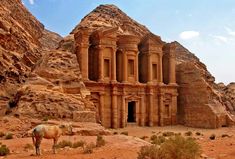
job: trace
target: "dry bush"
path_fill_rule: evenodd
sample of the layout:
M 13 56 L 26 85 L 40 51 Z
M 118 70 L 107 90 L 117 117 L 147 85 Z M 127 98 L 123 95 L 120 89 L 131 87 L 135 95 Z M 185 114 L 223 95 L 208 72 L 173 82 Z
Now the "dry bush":
M 145 146 L 142 147 L 138 153 L 138 159 L 196 159 L 200 156 L 201 152 L 201 150 L 200 146 L 194 139 L 190 138 L 185 138 L 181 136 L 177 135 L 173 137 L 172 137 L 160 145 L 162 146 L 157 145 Z M 156 138 L 155 136 L 154 139 Z
M 5 145 L 0 145 L 0 156 L 5 156 L 9 154 L 10 152 L 9 148 Z
M 24 150 L 33 150 L 34 148 L 35 147 L 31 144 L 27 143 L 26 145 L 25 143 Z
M 73 143 L 71 141 L 63 140 L 59 142 L 56 146 L 56 148 L 61 148 L 68 147 L 72 147 L 73 145 Z
M 148 138 L 148 136 L 144 136 L 140 137 L 140 139 L 144 140 Z
M 161 152 L 162 158 L 167 159 L 195 159 L 199 157 L 201 153 L 201 148 L 199 144 L 194 140 L 196 139 L 189 138 L 185 138 L 181 136 L 176 136 L 172 138 L 171 138 L 163 143 L 161 146 L 160 150 Z
M 85 146 L 83 150 L 83 153 L 88 154 L 89 154 L 93 153 L 93 149 L 94 149 L 96 145 L 92 142 L 93 143 L 90 143 L 86 145 Z
M 156 145 L 160 145 L 166 141 L 166 138 L 163 136 L 152 135 L 150 139 L 151 139 L 151 143 Z
M 174 136 L 176 134 L 173 132 L 163 132 L 162 135 L 166 137 Z
M 192 136 L 193 133 L 191 131 L 187 131 L 186 133 L 185 131 L 185 136 Z
M 5 135 L 5 133 L 4 132 L 0 132 L 0 137 L 4 137 Z
M 203 135 L 199 132 L 194 133 L 198 136 L 199 136 Z
M 216 136 L 215 134 L 211 134 L 209 138 L 211 140 L 215 140 Z
M 139 152 L 138 151 L 138 155 L 137 159 L 159 159 L 160 155 L 161 157 L 159 149 L 156 145 L 152 145 L 150 146 L 142 146 Z
M 86 142 L 81 140 L 76 142 L 75 141 L 72 145 L 72 148 L 85 147 L 83 146 L 87 143 Z
M 42 121 L 48 121 L 49 119 L 49 117 L 48 116 L 44 116 L 42 119 Z
M 9 140 L 7 139 L 13 139 L 13 134 L 12 133 L 8 133 L 5 135 L 5 139 Z
M 105 145 L 105 139 L 104 141 L 103 136 L 99 135 L 98 134 L 96 141 L 96 147 L 100 147 Z

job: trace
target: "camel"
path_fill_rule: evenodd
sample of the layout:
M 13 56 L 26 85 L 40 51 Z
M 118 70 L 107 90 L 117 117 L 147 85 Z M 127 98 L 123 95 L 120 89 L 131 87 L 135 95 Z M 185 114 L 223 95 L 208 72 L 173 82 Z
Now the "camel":
M 36 151 L 36 155 L 41 155 L 40 149 L 40 145 L 43 138 L 49 139 L 53 139 L 54 141 L 54 143 L 52 147 L 53 151 L 53 153 L 56 153 L 56 145 L 60 136 L 63 135 L 67 134 L 70 135 L 72 134 L 72 126 L 70 125 L 64 125 L 66 124 L 58 125 L 48 125 L 42 124 L 40 125 L 39 125 L 34 128 L 33 127 L 32 137 L 33 143 L 35 147 Z

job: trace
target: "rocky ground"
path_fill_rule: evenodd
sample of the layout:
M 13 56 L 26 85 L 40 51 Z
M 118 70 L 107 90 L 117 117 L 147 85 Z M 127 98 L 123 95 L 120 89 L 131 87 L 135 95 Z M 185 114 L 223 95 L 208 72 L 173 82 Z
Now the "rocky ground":
M 74 159 L 78 158 L 85 159 L 133 159 L 137 158 L 140 147 L 145 145 L 149 145 L 149 139 L 152 135 L 171 131 L 169 132 L 181 133 L 184 137 L 184 133 L 190 131 L 193 133 L 192 137 L 195 137 L 197 141 L 201 146 L 203 151 L 201 155 L 205 158 L 224 159 L 235 159 L 235 137 L 234 135 L 235 131 L 235 127 L 215 129 L 200 129 L 192 128 L 181 126 L 159 127 L 143 127 L 129 126 L 125 129 L 121 129 L 109 130 L 118 135 L 105 135 L 104 139 L 106 142 L 105 146 L 93 148 L 93 153 L 89 154 L 84 154 L 82 148 L 78 148 L 74 149 L 66 147 L 62 149 L 58 149 L 57 154 L 52 154 L 51 148 L 53 141 L 44 139 L 42 145 L 43 155 L 39 157 L 34 155 L 34 150 L 29 148 L 27 150 L 24 145 L 32 144 L 31 138 L 15 138 L 8 140 L 1 140 L 0 142 L 7 145 L 11 149 L 11 154 L 3 158 L 13 159 L 17 159 L 22 158 L 26 159 L 37 158 L 49 159 L 52 158 L 63 159 L 69 155 L 69 158 Z M 63 136 L 60 140 L 65 140 L 74 142 L 82 140 L 87 143 L 96 142 L 96 137 L 94 133 L 89 135 L 85 135 Z M 215 140 L 210 140 L 209 138 L 211 134 L 215 134 L 216 138 Z M 123 132 L 128 132 L 128 136 L 120 134 Z M 199 132 L 203 135 L 198 136 L 195 132 Z M 223 134 L 229 135 L 226 137 L 222 137 Z M 142 140 L 143 136 L 146 136 L 144 140 Z

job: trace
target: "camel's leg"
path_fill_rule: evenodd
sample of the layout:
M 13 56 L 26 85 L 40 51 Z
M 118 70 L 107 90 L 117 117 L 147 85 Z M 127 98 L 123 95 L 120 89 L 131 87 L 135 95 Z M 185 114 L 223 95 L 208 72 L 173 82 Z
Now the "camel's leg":
M 54 155 L 56 152 L 56 147 L 58 140 L 58 138 L 54 138 L 54 143 L 52 148 L 53 150 Z
M 36 141 L 35 145 L 36 151 L 36 155 L 41 155 L 40 145 L 42 140 L 42 137 L 36 137 Z

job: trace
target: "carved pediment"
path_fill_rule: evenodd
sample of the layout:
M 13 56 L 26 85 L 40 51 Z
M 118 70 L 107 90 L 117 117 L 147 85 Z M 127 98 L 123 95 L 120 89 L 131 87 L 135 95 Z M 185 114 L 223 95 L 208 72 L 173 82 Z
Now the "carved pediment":
M 148 34 L 143 37 L 139 46 L 140 50 L 145 51 L 156 51 L 161 50 L 161 49 L 164 44 L 164 43 L 159 36 L 157 36 L 151 33 Z
M 135 101 L 137 101 L 141 99 L 141 96 L 138 96 L 134 94 L 130 95 L 129 95 L 125 97 L 126 100 Z

